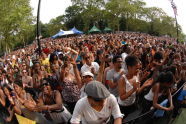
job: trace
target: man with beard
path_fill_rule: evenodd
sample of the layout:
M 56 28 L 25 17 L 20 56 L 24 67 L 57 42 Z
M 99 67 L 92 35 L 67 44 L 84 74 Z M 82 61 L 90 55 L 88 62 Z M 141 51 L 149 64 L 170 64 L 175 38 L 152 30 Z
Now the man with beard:
M 121 75 L 125 74 L 124 73 L 124 70 L 122 68 L 122 63 L 123 61 L 121 56 L 117 55 L 115 57 L 114 55 L 112 62 L 113 60 L 113 64 L 114 68 L 108 71 L 106 77 L 106 85 L 108 85 L 110 93 L 111 93 L 115 96 L 118 97 L 118 80 L 120 79 Z

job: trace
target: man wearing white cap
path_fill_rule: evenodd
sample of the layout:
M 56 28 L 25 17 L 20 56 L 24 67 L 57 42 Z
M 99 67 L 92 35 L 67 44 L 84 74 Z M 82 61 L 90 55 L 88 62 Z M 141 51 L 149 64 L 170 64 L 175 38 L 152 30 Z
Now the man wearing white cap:
M 82 98 L 86 96 L 87 96 L 87 95 L 84 90 L 85 90 L 85 86 L 89 83 L 87 82 L 93 81 L 94 77 L 94 75 L 90 72 L 84 72 L 82 75 L 82 79 L 83 85 L 80 91 L 81 93 L 80 98 Z

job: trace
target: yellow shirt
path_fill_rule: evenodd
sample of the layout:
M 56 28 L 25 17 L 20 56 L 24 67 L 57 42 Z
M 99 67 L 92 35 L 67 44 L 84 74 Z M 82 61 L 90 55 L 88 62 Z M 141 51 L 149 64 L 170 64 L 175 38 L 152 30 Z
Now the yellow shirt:
M 40 64 L 44 65 L 48 65 L 49 67 L 49 58 L 46 58 L 40 62 L 42 63 Z
M 50 66 L 49 68 L 50 65 L 49 58 L 45 58 L 44 60 L 41 60 L 41 65 L 46 66 L 48 67 L 45 67 L 45 70 L 48 72 L 50 72 Z

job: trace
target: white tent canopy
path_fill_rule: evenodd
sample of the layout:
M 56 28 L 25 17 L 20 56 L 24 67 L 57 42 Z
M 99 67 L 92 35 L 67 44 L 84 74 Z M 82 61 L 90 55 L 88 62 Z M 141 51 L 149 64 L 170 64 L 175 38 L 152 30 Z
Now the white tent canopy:
M 57 34 L 53 35 L 52 38 L 57 38 L 57 37 L 70 35 L 77 34 L 83 34 L 83 32 L 78 30 L 74 27 L 75 28 L 70 29 L 72 30 L 66 31 L 65 31 L 61 29 L 60 30 Z
M 72 31 L 62 31 L 65 33 L 61 35 L 61 36 L 74 34 L 74 32 Z

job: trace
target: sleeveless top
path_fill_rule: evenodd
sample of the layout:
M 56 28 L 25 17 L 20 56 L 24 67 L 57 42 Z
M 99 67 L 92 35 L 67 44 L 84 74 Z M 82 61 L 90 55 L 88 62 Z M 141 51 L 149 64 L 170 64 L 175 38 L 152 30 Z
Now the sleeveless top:
M 152 87 L 148 94 L 144 96 L 145 99 L 149 101 L 153 101 L 154 93 L 152 91 Z M 162 95 L 162 93 L 158 93 L 158 97 Z
M 62 89 L 63 87 L 62 91 L 62 95 L 65 102 L 77 102 L 80 98 L 80 88 L 79 90 L 77 83 L 76 85 L 73 81 L 66 79 L 65 78 L 62 84 Z
M 43 101 L 44 105 L 51 105 L 56 104 L 55 97 L 56 90 L 55 89 L 52 93 L 52 94 L 51 98 L 52 96 L 50 103 L 46 103 L 45 99 L 45 95 L 43 94 L 42 93 Z M 49 112 L 63 112 L 64 108 L 63 104 L 62 107 L 60 110 L 52 110 Z
M 121 100 L 119 96 L 118 98 L 118 101 L 119 105 L 124 106 L 129 106 L 133 104 L 134 104 L 134 103 L 136 99 L 136 92 L 133 93 L 133 94 L 126 99 L 125 100 Z M 124 75 L 121 76 L 124 78 L 124 79 L 126 83 L 126 92 L 131 91 L 129 90 L 133 89 L 133 87 L 129 81 L 128 80 L 126 76 Z
M 60 123 L 67 124 L 68 120 L 71 118 L 71 114 L 70 113 L 66 108 L 66 107 L 62 105 L 62 108 L 57 110 L 51 110 L 45 113 L 46 115 L 48 112 L 49 116 L 48 114 L 49 117 L 46 119 L 50 119 L 48 118 L 52 119 L 52 123 Z M 51 105 L 56 104 L 55 99 L 55 94 L 56 90 L 54 90 L 51 97 L 52 97 L 50 103 L 47 105 Z M 46 105 L 46 101 L 43 101 L 45 105 Z M 45 100 L 44 97 L 44 93 L 43 96 L 43 100 Z
M 43 102 L 46 106 L 47 105 L 51 105 L 56 104 L 55 99 L 55 95 L 56 91 L 55 90 L 52 92 L 52 96 L 50 97 L 52 97 L 50 103 L 46 103 L 45 98 L 45 96 L 42 92 Z

